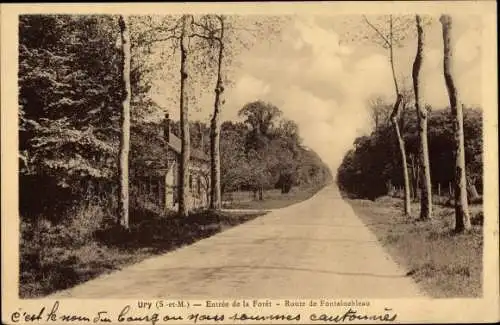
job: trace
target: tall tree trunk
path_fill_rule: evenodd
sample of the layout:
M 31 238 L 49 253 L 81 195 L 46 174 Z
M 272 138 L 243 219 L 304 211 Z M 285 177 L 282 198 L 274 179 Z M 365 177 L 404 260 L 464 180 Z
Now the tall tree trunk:
M 411 214 L 411 208 L 410 201 L 411 197 L 409 177 L 406 156 L 405 143 L 400 131 L 398 120 L 399 112 L 399 108 L 401 100 L 401 96 L 402 95 L 398 94 L 396 102 L 394 106 L 393 113 L 391 119 L 396 135 L 398 141 L 399 149 L 401 155 L 403 176 L 404 182 L 404 214 L 408 216 Z
M 415 181 L 415 202 L 418 202 L 420 199 L 420 195 L 421 181 L 420 172 L 421 168 L 419 163 L 418 162 L 418 158 L 417 156 L 417 161 L 415 175 L 414 173 Z
M 454 119 L 454 131 L 455 139 L 454 153 L 456 161 L 455 164 L 454 187 L 455 211 L 455 232 L 463 232 L 471 228 L 470 217 L 467 198 L 467 189 L 465 169 L 464 131 L 463 126 L 463 112 L 462 107 L 459 103 L 459 96 L 454 81 L 453 63 L 454 39 L 452 39 L 452 18 L 448 15 L 442 15 L 440 19 L 442 25 L 443 37 L 443 54 L 444 73 L 445 81 L 448 92 L 452 114 Z
M 411 215 L 411 209 L 410 198 L 411 200 L 410 186 L 407 162 L 404 138 L 403 137 L 400 131 L 399 122 L 401 107 L 402 96 L 399 90 L 398 84 L 395 72 L 394 62 L 393 43 L 393 36 L 392 15 L 390 18 L 390 27 L 389 50 L 391 67 L 394 84 L 395 87 L 396 99 L 390 118 L 394 128 L 398 142 L 399 149 L 401 157 L 404 183 L 404 214 L 407 216 Z
M 421 196 L 420 200 L 421 204 L 420 217 L 421 220 L 427 220 L 432 218 L 432 194 L 429 157 L 427 131 L 428 113 L 426 107 L 424 107 L 421 94 L 420 95 L 421 83 L 420 77 L 421 67 L 424 59 L 423 52 L 425 41 L 425 35 L 423 29 L 421 18 L 419 15 L 416 15 L 417 39 L 417 50 L 412 73 L 415 98 L 415 102 L 418 124 L 420 145 L 419 154 L 421 177 Z
M 224 90 L 222 74 L 222 67 L 224 56 L 224 21 L 222 17 L 219 17 L 221 25 L 221 30 L 219 42 L 218 64 L 217 71 L 217 81 L 215 89 L 215 98 L 213 115 L 211 121 L 210 147 L 211 165 L 211 184 L 210 209 L 221 209 L 221 195 L 220 152 L 220 111 L 221 103 L 223 103 L 222 96 Z
M 412 172 L 411 175 L 412 176 L 411 180 L 413 196 L 412 195 L 413 201 L 413 202 L 417 202 L 418 200 L 418 194 L 419 196 L 418 190 L 420 187 L 420 181 L 419 174 L 420 176 L 419 168 L 419 164 L 415 162 L 415 156 L 414 154 L 410 154 L 410 159 Z
M 119 215 L 120 223 L 124 228 L 129 229 L 129 162 L 130 140 L 130 105 L 131 95 L 130 72 L 131 59 L 130 44 L 130 38 L 126 18 L 120 15 L 119 18 L 119 23 L 121 39 L 122 55 L 122 66 L 121 64 L 123 95 L 122 108 L 120 121 L 121 131 L 119 153 L 119 176 L 120 180 L 119 187 Z
M 181 153 L 180 166 L 179 189 L 179 199 L 178 212 L 180 216 L 188 216 L 188 209 L 187 205 L 188 197 L 187 189 L 189 178 L 190 139 L 188 113 L 189 106 L 188 103 L 188 96 L 186 86 L 188 75 L 188 61 L 187 57 L 188 47 L 187 49 L 189 36 L 187 30 L 190 25 L 189 16 L 185 14 L 182 18 L 182 27 L 180 43 L 180 57 L 181 63 L 180 74 L 181 78 L 180 83 L 180 116 L 181 138 Z

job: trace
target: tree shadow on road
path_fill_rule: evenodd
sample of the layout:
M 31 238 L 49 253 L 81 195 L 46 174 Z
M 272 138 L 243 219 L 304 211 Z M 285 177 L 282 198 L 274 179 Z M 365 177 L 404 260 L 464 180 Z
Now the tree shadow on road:
M 100 244 L 129 251 L 146 248 L 151 250 L 154 253 L 162 253 L 187 245 L 191 244 L 199 240 L 212 236 L 221 231 L 253 219 L 264 213 L 240 213 L 238 214 L 225 212 L 207 211 L 200 211 L 202 212 L 193 213 L 184 218 L 173 216 L 160 216 L 154 213 L 138 212 L 134 213 L 135 221 L 130 228 L 130 230 L 126 230 L 116 224 L 96 232 L 95 237 Z

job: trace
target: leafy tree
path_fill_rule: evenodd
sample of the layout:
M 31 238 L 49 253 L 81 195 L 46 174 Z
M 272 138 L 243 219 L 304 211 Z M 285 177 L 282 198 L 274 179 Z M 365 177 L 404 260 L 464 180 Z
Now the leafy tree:
M 252 173 L 252 167 L 245 151 L 245 137 L 246 129 L 244 125 L 230 122 L 223 122 L 221 129 L 221 172 L 221 192 L 237 191 L 239 188 L 244 187 L 249 183 L 250 176 Z
M 34 214 L 49 209 L 55 210 L 50 215 L 63 214 L 61 210 L 81 201 L 82 197 L 97 187 L 109 193 L 119 184 L 118 161 L 120 134 L 120 120 L 124 90 L 122 79 L 122 50 L 118 16 L 90 15 L 24 15 L 19 17 L 19 105 L 20 129 L 19 133 L 21 209 L 23 213 Z M 149 89 L 149 73 L 155 69 L 142 63 L 147 55 L 131 40 L 131 63 L 130 80 L 132 117 L 141 115 L 146 108 L 150 108 L 144 95 Z M 41 193 L 35 184 L 44 184 L 47 188 Z
M 37 206 L 24 202 L 35 196 L 31 191 L 40 192 L 32 185 L 42 178 L 47 190 L 37 194 L 40 202 L 40 209 L 59 206 L 63 208 L 85 193 L 87 180 L 111 183 L 118 172 L 115 161 L 119 132 L 119 115 L 121 94 L 119 62 L 120 53 L 114 42 L 120 34 L 114 16 L 26 15 L 19 18 L 19 111 L 20 119 L 19 144 L 21 164 L 20 177 L 21 187 L 21 208 L 26 212 Z M 53 200 L 56 195 L 59 201 Z
M 256 150 L 267 145 L 267 143 L 273 136 L 275 131 L 275 127 L 278 122 L 278 118 L 283 114 L 277 107 L 270 103 L 266 103 L 259 100 L 257 101 L 251 102 L 243 106 L 238 113 L 239 116 L 245 119 L 244 121 L 249 129 L 247 144 L 248 147 Z
M 294 185 L 305 184 L 326 184 L 330 176 L 329 170 L 317 155 L 302 146 L 297 123 L 282 117 L 283 113 L 273 104 L 258 100 L 246 104 L 240 111 L 240 116 L 244 118 L 244 134 L 245 140 L 244 144 L 245 154 L 247 158 L 246 162 L 251 168 L 247 169 L 250 173 L 246 178 L 248 188 L 254 190 L 259 199 L 263 198 L 263 190 L 270 188 L 280 188 L 283 194 L 289 192 Z

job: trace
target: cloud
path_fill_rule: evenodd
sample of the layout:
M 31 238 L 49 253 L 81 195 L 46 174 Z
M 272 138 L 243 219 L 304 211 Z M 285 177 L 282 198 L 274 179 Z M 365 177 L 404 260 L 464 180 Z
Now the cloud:
M 225 93 L 226 103 L 222 110 L 222 119 L 235 120 L 239 109 L 248 102 L 260 99 L 272 102 L 282 110 L 285 117 L 294 120 L 299 126 L 304 144 L 316 151 L 334 171 L 357 136 L 370 131 L 371 124 L 367 99 L 375 95 L 382 95 L 392 100 L 394 96 L 394 88 L 390 64 L 386 53 L 383 49 L 363 46 L 347 46 L 340 43 L 338 34 L 324 23 L 320 26 L 314 16 L 304 16 L 299 18 L 283 34 L 281 42 L 275 42 L 269 45 L 258 44 L 239 58 L 241 63 L 232 76 L 235 85 L 227 88 Z M 433 37 L 425 51 L 425 59 L 422 74 L 422 92 L 425 102 L 437 107 L 442 107 L 449 104 L 442 71 L 442 47 L 437 26 L 434 30 L 429 30 L 428 34 Z M 480 64 L 477 63 L 480 56 L 473 53 L 461 53 L 470 46 L 472 38 L 478 38 L 472 33 L 462 33 L 458 43 L 457 60 L 461 62 L 467 61 L 469 65 L 468 69 L 458 63 L 456 71 L 458 85 L 464 101 L 468 103 L 480 100 Z M 398 80 L 402 83 L 401 75 L 406 77 L 407 86 L 411 87 L 411 70 L 415 54 L 414 41 L 410 41 L 409 45 L 397 50 L 397 62 Z M 213 92 L 208 92 L 199 107 L 213 107 Z M 199 112 L 192 110 L 192 118 L 206 119 L 212 109 L 204 109 Z
M 483 96 L 482 87 L 482 80 L 481 71 L 480 67 L 474 67 L 461 74 L 457 81 L 457 87 L 460 92 L 460 96 L 465 100 L 464 102 L 469 105 L 474 105 L 482 106 L 482 94 Z
M 319 27 L 311 17 L 297 20 L 294 30 L 289 31 L 288 36 L 293 35 L 295 37 L 283 37 L 284 41 L 263 57 L 255 56 L 255 52 L 249 53 L 245 59 L 242 68 L 245 72 L 238 81 L 234 90 L 228 98 L 231 107 L 239 107 L 246 102 L 258 99 L 270 101 L 279 107 L 284 113 L 285 117 L 294 120 L 298 124 L 304 144 L 316 151 L 333 170 L 341 161 L 345 151 L 349 149 L 360 130 L 367 130 L 369 126 L 369 117 L 366 106 L 367 99 L 375 93 L 393 94 L 392 81 L 387 56 L 369 53 L 356 62 L 351 62 L 350 56 L 352 48 L 340 45 L 338 35 L 332 31 Z
M 458 39 L 456 43 L 456 59 L 465 62 L 470 62 L 477 58 L 480 54 L 481 37 L 482 37 L 481 33 L 477 30 L 468 30 L 460 37 Z
M 339 41 L 340 41 L 338 34 L 329 31 L 319 26 L 312 16 L 305 16 L 300 18 L 295 22 L 295 26 L 303 42 L 311 46 L 315 54 L 334 55 L 340 54 L 340 53 L 345 51 L 345 47 L 341 48 Z
M 354 64 L 353 70 L 347 73 L 347 77 L 349 80 L 349 86 L 348 90 L 350 97 L 361 98 L 367 98 L 376 93 L 383 95 L 389 95 L 394 93 L 393 82 L 389 63 L 387 57 L 379 54 L 373 54 L 364 58 L 363 58 Z
M 442 48 L 432 48 L 427 50 L 421 74 L 422 76 L 422 96 L 425 103 L 437 108 L 441 108 L 449 106 L 449 99 L 444 77 L 443 66 L 443 55 Z M 467 67 L 463 62 L 470 63 L 476 58 L 476 53 L 475 55 L 460 53 L 464 50 L 459 50 L 457 44 L 456 53 L 452 58 L 454 61 L 454 70 L 455 82 L 461 98 L 460 100 L 469 105 L 480 105 L 481 101 L 481 68 L 480 64 L 472 64 Z M 471 37 L 470 35 L 459 39 Z
M 270 90 L 270 84 L 249 74 L 243 74 L 235 83 L 234 87 L 230 88 L 225 94 L 226 102 L 221 111 L 221 118 L 224 120 L 238 120 L 238 112 L 246 103 L 266 96 Z

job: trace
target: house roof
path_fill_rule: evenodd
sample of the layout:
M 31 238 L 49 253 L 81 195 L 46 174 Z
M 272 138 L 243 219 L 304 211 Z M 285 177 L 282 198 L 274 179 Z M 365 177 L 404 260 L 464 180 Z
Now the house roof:
M 182 146 L 181 139 L 180 139 L 171 132 L 170 133 L 168 146 L 176 152 L 180 154 Z M 190 153 L 190 157 L 193 158 L 205 161 L 209 161 L 209 157 L 202 151 L 200 149 L 191 147 Z
M 148 167 L 156 169 L 166 167 L 167 151 L 180 155 L 182 146 L 181 139 L 171 132 L 169 136 L 169 143 L 167 143 L 164 134 L 164 130 L 161 129 L 160 125 L 153 123 L 147 123 L 149 124 L 138 125 L 134 126 L 131 139 L 133 147 L 140 152 L 140 159 L 147 163 Z M 190 154 L 190 158 L 206 162 L 210 161 L 210 157 L 199 148 L 195 148 L 191 145 Z

